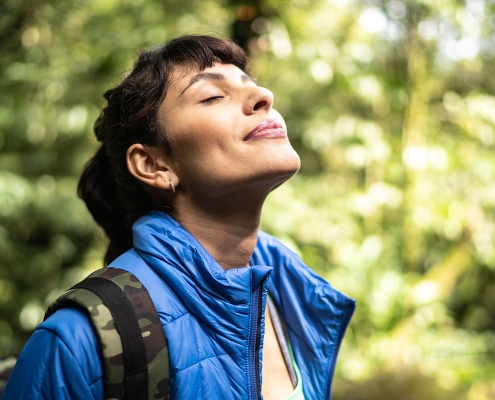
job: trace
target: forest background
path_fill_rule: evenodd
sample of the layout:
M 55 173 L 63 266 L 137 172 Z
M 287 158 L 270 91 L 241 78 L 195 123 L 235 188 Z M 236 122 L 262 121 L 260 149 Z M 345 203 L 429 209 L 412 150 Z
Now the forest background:
M 339 358 L 334 387 L 334 399 L 457 399 L 480 400 L 495 398 L 495 163 L 495 1 L 481 0 L 251 0 L 3 0 L 0 11 L 0 359 L 18 353 L 54 297 L 89 273 L 101 267 L 105 239 L 76 195 L 77 180 L 84 164 L 98 147 L 91 128 L 103 103 L 102 93 L 126 74 L 140 49 L 160 44 L 182 33 L 218 33 L 235 39 L 250 53 L 255 79 L 275 93 L 275 106 L 286 119 L 291 140 L 302 159 L 302 169 L 293 179 L 270 195 L 263 214 L 263 228 L 279 237 L 333 285 L 359 301 Z

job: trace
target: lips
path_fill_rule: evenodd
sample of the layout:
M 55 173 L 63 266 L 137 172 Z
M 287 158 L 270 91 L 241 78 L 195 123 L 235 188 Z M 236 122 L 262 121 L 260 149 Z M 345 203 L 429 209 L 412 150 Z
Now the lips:
M 281 124 L 274 120 L 269 119 L 264 121 L 260 124 L 245 137 L 244 140 L 245 141 L 268 138 L 286 138 L 286 133 L 284 129 Z

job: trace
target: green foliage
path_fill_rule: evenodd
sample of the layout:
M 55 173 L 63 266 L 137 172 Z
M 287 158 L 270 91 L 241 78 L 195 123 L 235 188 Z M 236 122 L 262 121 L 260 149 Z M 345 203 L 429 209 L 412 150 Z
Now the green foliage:
M 263 228 L 281 238 L 336 287 L 358 299 L 358 306 L 339 358 L 335 388 L 335 399 L 419 398 L 480 400 L 494 398 L 495 346 L 495 162 L 492 156 L 495 144 L 495 51 L 493 13 L 495 3 L 488 0 L 445 1 L 409 0 L 374 1 L 340 0 L 191 1 L 121 0 L 70 0 L 63 2 L 5 2 L 0 13 L 0 41 L 2 48 L 0 89 L 0 358 L 17 353 L 34 326 L 38 323 L 48 302 L 65 288 L 100 265 L 105 243 L 75 192 L 80 169 L 97 147 L 91 129 L 102 102 L 102 92 L 126 73 L 140 48 L 156 45 L 182 33 L 215 32 L 236 37 L 250 51 L 255 77 L 275 93 L 275 107 L 286 117 L 292 143 L 302 158 L 301 172 L 270 195 L 263 214 Z
M 296 14 L 290 6 L 280 15 L 292 48 L 287 54 L 265 51 L 256 58 L 256 70 L 276 94 L 276 105 L 286 118 L 293 141 L 302 156 L 303 165 L 299 175 L 272 194 L 264 213 L 264 227 L 283 237 L 313 266 L 337 287 L 358 299 L 358 307 L 341 355 L 335 392 L 336 398 L 397 398 L 406 393 L 413 398 L 445 398 L 459 392 L 460 398 L 483 399 L 493 398 L 494 338 L 493 290 L 495 281 L 493 243 L 493 157 L 494 133 L 493 42 L 492 4 L 485 2 L 364 2 L 336 1 L 309 3 L 304 13 Z

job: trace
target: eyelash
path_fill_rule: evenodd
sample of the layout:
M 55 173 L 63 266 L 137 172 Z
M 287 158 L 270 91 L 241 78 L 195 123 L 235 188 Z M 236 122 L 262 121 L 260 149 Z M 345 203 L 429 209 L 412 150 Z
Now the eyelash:
M 219 100 L 225 97 L 226 96 L 215 96 L 211 97 L 201 101 L 202 104 L 210 104 Z

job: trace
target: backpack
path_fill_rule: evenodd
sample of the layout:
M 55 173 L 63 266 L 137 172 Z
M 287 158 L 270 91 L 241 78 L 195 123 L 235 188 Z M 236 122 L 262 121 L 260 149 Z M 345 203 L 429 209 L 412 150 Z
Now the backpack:
M 158 314 L 146 288 L 134 275 L 127 271 L 117 268 L 103 268 L 96 271 L 67 291 L 50 304 L 45 315 L 45 319 L 61 308 L 66 307 L 74 307 L 86 313 L 89 317 L 101 350 L 104 375 L 104 391 L 105 399 L 170 400 L 170 372 L 168 346 Z

